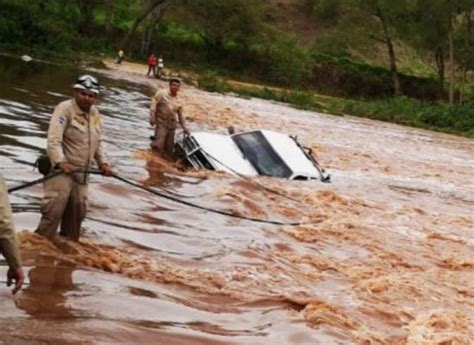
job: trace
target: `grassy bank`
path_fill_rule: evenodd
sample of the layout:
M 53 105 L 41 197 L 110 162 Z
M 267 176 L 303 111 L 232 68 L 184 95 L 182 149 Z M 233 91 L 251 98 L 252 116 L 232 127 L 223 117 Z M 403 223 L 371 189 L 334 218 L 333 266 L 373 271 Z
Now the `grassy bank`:
M 470 102 L 462 105 L 452 106 L 443 102 L 429 102 L 417 100 L 403 96 L 380 99 L 355 99 L 323 96 L 307 90 L 289 90 L 272 87 L 253 86 L 241 84 L 237 86 L 225 81 L 212 72 L 208 72 L 201 75 L 198 79 L 199 86 L 207 91 L 223 93 L 234 93 L 242 96 L 259 98 L 287 103 L 297 108 L 339 115 L 346 114 L 432 130 L 474 138 L 474 103 Z
M 287 89 L 276 86 L 261 86 L 258 79 L 245 80 L 251 83 L 226 81 L 232 79 L 237 76 L 228 75 L 223 71 L 217 72 L 213 71 L 199 72 L 203 70 L 202 66 L 193 69 L 189 75 L 196 76 L 199 87 L 210 92 L 233 93 L 245 97 L 251 97 L 277 101 L 289 104 L 299 109 L 310 110 L 336 115 L 346 114 L 374 119 L 389 122 L 464 136 L 474 138 L 474 102 L 470 101 L 458 106 L 450 106 L 444 102 L 433 102 L 417 100 L 403 96 L 377 99 L 347 98 L 327 96 L 316 93 L 310 90 Z M 30 48 L 28 51 L 15 49 L 7 49 L 12 53 L 28 53 L 35 57 L 51 61 L 62 62 L 98 67 L 103 67 L 101 60 L 104 54 L 96 55 L 80 53 L 72 54 L 58 53 L 53 56 L 39 50 Z M 184 65 L 177 64 L 173 67 L 183 70 Z

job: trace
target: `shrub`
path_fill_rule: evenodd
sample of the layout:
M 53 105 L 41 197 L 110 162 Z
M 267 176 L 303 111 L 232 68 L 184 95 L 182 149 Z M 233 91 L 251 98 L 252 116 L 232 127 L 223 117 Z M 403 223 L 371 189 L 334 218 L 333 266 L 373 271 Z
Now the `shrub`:
M 384 67 L 371 65 L 357 61 L 347 56 L 339 57 L 315 52 L 312 56 L 314 60 L 314 67 L 312 75 L 311 84 L 321 91 L 329 93 L 353 97 L 382 97 L 391 96 L 394 91 L 390 71 Z M 437 79 L 428 77 L 417 77 L 399 74 L 403 94 L 425 100 L 432 100 L 437 99 L 438 94 L 437 87 Z
M 291 90 L 286 96 L 286 100 L 287 102 L 295 105 L 301 108 L 307 109 L 311 109 L 316 103 L 313 93 L 307 91 L 295 90 Z
M 474 109 L 473 104 L 466 104 L 454 106 L 444 103 L 430 103 L 412 99 L 405 97 L 394 97 L 389 99 L 368 101 L 358 100 L 340 100 L 338 105 L 344 113 L 386 121 L 424 128 L 462 134 L 470 137 L 474 136 Z M 334 108 L 334 104 L 330 108 Z
M 226 82 L 221 79 L 217 76 L 217 72 L 213 71 L 206 71 L 199 76 L 197 81 L 200 88 L 201 88 L 207 91 L 214 92 L 225 92 L 229 91 L 229 87 Z
M 287 85 L 296 86 L 301 85 L 305 82 L 310 79 L 311 75 L 312 61 L 310 51 L 306 48 L 299 46 L 295 38 L 291 37 L 284 37 L 270 47 L 270 62 L 269 71 L 271 80 Z

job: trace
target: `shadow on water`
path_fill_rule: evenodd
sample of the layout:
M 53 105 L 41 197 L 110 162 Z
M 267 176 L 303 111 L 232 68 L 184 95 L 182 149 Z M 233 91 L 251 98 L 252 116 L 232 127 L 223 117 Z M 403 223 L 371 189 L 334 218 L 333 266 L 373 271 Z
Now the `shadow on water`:
M 67 295 L 79 290 L 78 286 L 74 284 L 72 276 L 74 268 L 70 267 L 56 267 L 53 261 L 49 266 L 39 267 L 34 267 L 28 271 L 28 276 L 29 284 L 24 290 L 17 302 L 18 307 L 25 311 L 33 317 L 38 318 L 61 318 L 61 319 L 78 317 L 67 305 Z

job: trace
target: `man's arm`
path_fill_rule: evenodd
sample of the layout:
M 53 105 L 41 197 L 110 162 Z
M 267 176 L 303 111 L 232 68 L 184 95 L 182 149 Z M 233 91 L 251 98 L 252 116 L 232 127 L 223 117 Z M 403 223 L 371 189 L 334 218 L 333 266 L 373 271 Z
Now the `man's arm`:
M 0 175 L 0 240 L 1 248 L 2 252 L 6 259 L 10 267 L 18 267 L 21 265 L 14 227 L 12 214 L 11 209 L 8 198 L 6 186 L 2 175 Z
M 183 114 L 183 108 L 181 107 L 179 107 L 178 112 L 178 119 L 181 126 L 183 130 L 184 134 L 189 135 L 190 133 L 186 126 L 185 122 L 185 118 Z
M 152 98 L 151 107 L 150 105 L 149 122 L 151 126 L 154 126 L 156 123 L 156 109 L 158 104 L 161 100 L 161 98 L 162 96 L 160 91 L 159 91 L 155 93 L 155 94 Z
M 96 161 L 99 168 L 103 175 L 109 176 L 112 173 L 110 165 L 104 152 L 102 148 L 102 141 L 100 137 L 98 139 L 98 145 L 96 150 L 94 154 L 94 158 Z M 101 122 L 99 113 L 98 112 L 94 114 L 94 118 L 97 119 L 93 122 L 97 122 L 94 125 L 99 127 L 99 133 L 101 133 L 100 129 L 101 125 Z
M 98 147 L 94 155 L 94 157 L 100 170 L 103 175 L 109 176 L 113 173 L 112 172 L 110 165 L 102 149 L 102 145 L 99 137 L 99 142 Z
M 7 189 L 2 175 L 0 173 L 0 251 L 5 258 L 9 267 L 7 274 L 8 285 L 10 285 L 11 280 L 15 280 L 15 287 L 12 293 L 16 293 L 22 286 L 24 279 L 24 275 L 21 266 L 21 259 L 13 223 L 12 213 L 7 194 Z
M 73 170 L 71 165 L 67 161 L 64 155 L 63 149 L 62 145 L 64 132 L 68 124 L 68 119 L 66 111 L 62 105 L 58 105 L 55 109 L 52 115 L 49 126 L 47 140 L 47 152 L 53 166 L 61 168 L 64 172 L 69 173 Z

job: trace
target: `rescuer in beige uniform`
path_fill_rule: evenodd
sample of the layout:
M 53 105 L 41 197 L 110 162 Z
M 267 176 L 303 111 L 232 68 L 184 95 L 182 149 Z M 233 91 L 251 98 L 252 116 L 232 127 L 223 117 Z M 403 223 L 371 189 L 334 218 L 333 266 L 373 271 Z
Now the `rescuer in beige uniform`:
M 85 75 L 78 78 L 74 86 L 75 91 L 74 98 L 60 103 L 55 109 L 50 121 L 47 142 L 47 150 L 49 158 L 53 167 L 65 172 L 44 182 L 44 195 L 41 206 L 42 217 L 36 232 L 49 239 L 53 239 L 61 222 L 61 228 L 59 234 L 75 241 L 79 241 L 81 224 L 86 215 L 88 184 L 88 177 L 87 173 L 75 171 L 90 169 L 94 160 L 96 161 L 102 174 L 108 176 L 112 174 L 110 166 L 101 148 L 101 119 L 98 111 L 94 106 L 99 90 L 99 85 L 96 77 Z
M 180 83 L 179 79 L 171 79 L 169 83 L 169 90 L 160 90 L 153 96 L 150 111 L 150 125 L 155 126 L 155 136 L 151 146 L 161 154 L 173 158 L 174 156 L 174 145 L 175 131 L 177 127 L 177 122 L 178 120 L 186 136 L 189 132 L 185 124 L 182 105 L 179 100 L 178 95 L 180 88 Z
M 13 280 L 15 281 L 15 286 L 12 292 L 15 294 L 22 286 L 24 279 L 24 274 L 21 265 L 21 260 L 14 228 L 12 213 L 8 197 L 7 189 L 2 175 L 0 173 L 0 252 L 5 258 L 9 267 L 7 274 L 7 286 L 10 286 Z

